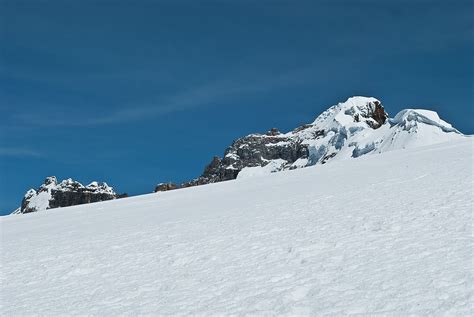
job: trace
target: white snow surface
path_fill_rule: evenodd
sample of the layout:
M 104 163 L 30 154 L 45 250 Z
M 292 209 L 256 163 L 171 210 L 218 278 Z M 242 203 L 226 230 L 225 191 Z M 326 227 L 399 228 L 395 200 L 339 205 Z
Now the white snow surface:
M 277 172 L 282 170 L 284 165 L 288 162 L 287 161 L 282 159 L 277 159 L 273 160 L 270 160 L 268 164 L 262 167 L 258 166 L 252 167 L 246 167 L 242 169 L 239 173 L 237 177 L 237 179 L 241 179 L 245 178 L 258 176 L 265 175 L 272 173 Z
M 111 201 L 51 210 L 47 213 L 37 213 L 0 217 L 1 245 L 0 315 L 88 315 L 107 316 L 144 314 L 149 315 L 388 315 L 392 316 L 425 315 L 473 316 L 473 138 L 466 139 L 408 150 L 391 152 L 262 176 Z

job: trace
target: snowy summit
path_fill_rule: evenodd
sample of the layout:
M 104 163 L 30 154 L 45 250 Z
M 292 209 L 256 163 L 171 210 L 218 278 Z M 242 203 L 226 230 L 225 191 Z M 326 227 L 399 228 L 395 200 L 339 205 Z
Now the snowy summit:
M 377 98 L 356 96 L 331 107 L 318 116 L 311 124 L 305 124 L 287 133 L 280 133 L 277 129 L 273 129 L 265 134 L 252 134 L 236 140 L 232 145 L 225 150 L 223 158 L 215 157 L 206 168 L 201 176 L 182 185 L 182 187 L 211 183 L 227 180 L 265 174 L 283 170 L 289 170 L 326 163 L 330 161 L 351 158 L 355 158 L 368 154 L 377 154 L 394 150 L 423 146 L 455 140 L 460 140 L 465 137 L 448 123 L 440 119 L 436 113 L 431 111 L 410 109 L 401 111 L 392 120 L 386 112 L 381 102 Z

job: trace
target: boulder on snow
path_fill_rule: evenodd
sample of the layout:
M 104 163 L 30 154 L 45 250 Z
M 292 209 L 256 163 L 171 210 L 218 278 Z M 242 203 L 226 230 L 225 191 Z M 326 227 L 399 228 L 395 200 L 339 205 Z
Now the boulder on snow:
M 180 188 L 174 183 L 170 182 L 168 183 L 161 183 L 156 186 L 154 192 L 161 192 L 165 191 L 174 190 Z

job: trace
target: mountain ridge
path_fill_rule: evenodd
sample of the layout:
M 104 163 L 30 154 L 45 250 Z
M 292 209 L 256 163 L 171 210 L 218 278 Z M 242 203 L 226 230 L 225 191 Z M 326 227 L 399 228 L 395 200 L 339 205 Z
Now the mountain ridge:
M 359 157 L 363 155 L 379 153 L 399 149 L 440 143 L 460 138 L 464 135 L 441 119 L 436 112 L 420 109 L 406 109 L 401 111 L 391 119 L 387 113 L 380 100 L 372 97 L 355 96 L 349 98 L 345 101 L 332 106 L 318 116 L 312 123 L 302 125 L 286 133 L 282 133 L 275 128 L 264 134 L 254 133 L 235 140 L 224 152 L 223 157 L 215 156 L 206 167 L 200 176 L 179 186 L 172 183 L 167 186 L 158 186 L 155 190 L 193 186 L 252 176 L 258 174 L 266 174 L 283 170 L 288 170 L 321 164 L 334 160 Z
M 154 191 L 159 192 L 272 173 L 284 170 L 292 170 L 327 163 L 331 161 L 358 157 L 366 155 L 445 142 L 462 138 L 464 135 L 439 117 L 436 112 L 422 109 L 404 109 L 390 119 L 381 101 L 373 97 L 354 96 L 323 111 L 313 122 L 299 126 L 283 134 L 275 127 L 264 133 L 253 133 L 234 140 L 230 146 L 226 148 L 222 157 L 214 156 L 210 163 L 206 165 L 202 174 L 198 177 L 180 184 L 170 182 L 157 184 Z M 116 194 L 106 183 L 100 184 L 94 182 L 86 186 L 69 179 L 58 183 L 55 177 L 48 177 L 38 190 L 31 189 L 25 194 L 20 207 L 12 214 L 33 212 L 54 208 L 113 199 L 128 196 Z

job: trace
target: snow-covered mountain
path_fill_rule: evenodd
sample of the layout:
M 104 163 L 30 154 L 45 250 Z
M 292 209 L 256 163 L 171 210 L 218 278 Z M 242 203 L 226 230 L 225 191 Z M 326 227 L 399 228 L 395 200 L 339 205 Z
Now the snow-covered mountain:
M 310 124 L 306 124 L 286 133 L 281 133 L 275 128 L 264 134 L 252 134 L 236 140 L 225 151 L 223 158 L 214 157 L 201 176 L 179 186 L 173 183 L 162 183 L 155 186 L 155 191 L 167 191 L 179 188 L 206 184 L 286 170 L 301 168 L 336 160 L 359 157 L 364 155 L 422 146 L 465 138 L 462 134 L 440 118 L 436 113 L 428 110 L 411 109 L 403 110 L 391 120 L 379 100 L 369 97 L 351 97 L 347 101 L 331 107 L 320 115 Z M 120 197 L 106 183 L 100 184 L 94 182 L 86 186 L 69 179 L 58 183 L 55 177 L 49 177 L 38 190 L 31 189 L 25 195 L 21 205 L 14 213 L 27 213 L 42 210 L 113 199 Z
M 400 149 L 409 148 L 462 139 L 463 135 L 448 123 L 440 119 L 436 112 L 418 109 L 409 109 L 401 111 L 393 118 L 389 118 L 381 102 L 375 98 L 358 96 L 350 98 L 346 101 L 333 106 L 318 116 L 314 122 L 299 127 L 287 133 L 280 133 L 277 129 L 273 129 L 265 134 L 252 134 L 239 139 L 226 149 L 223 158 L 214 157 L 201 176 L 181 186 L 186 187 L 269 173 L 284 170 L 288 170 L 321 164 L 334 160 L 349 158 L 355 158 L 368 154 L 380 153 Z
M 393 151 L 306 168 L 165 192 L 72 207 L 29 214 L 28 218 L 14 215 L 0 218 L 1 237 L 0 316 L 54 315 L 131 316 L 283 316 L 474 316 L 472 255 L 473 251 L 473 139 L 467 137 L 459 141 Z
M 93 182 L 86 186 L 69 178 L 62 181 L 58 182 L 55 176 L 51 176 L 46 178 L 43 184 L 37 189 L 29 189 L 26 193 L 19 208 L 12 213 L 15 214 L 27 213 L 41 211 L 48 209 L 56 208 L 109 200 L 118 198 L 119 196 L 113 189 L 105 183 Z

